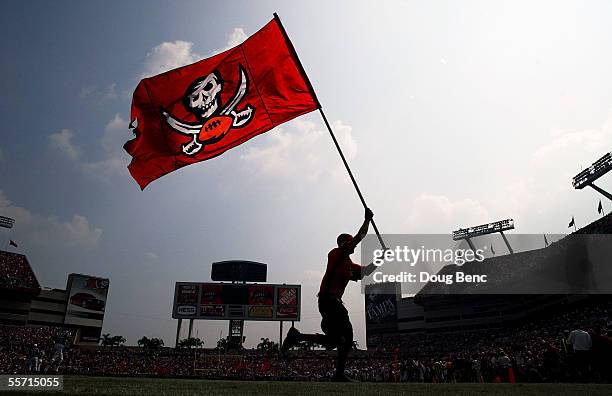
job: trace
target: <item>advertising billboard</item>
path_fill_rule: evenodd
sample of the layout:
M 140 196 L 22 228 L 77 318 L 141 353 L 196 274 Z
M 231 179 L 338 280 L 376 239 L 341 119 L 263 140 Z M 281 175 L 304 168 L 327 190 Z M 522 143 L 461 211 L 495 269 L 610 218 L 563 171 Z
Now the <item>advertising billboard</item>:
M 67 289 L 68 295 L 67 306 L 64 321 L 65 324 L 91 327 L 97 330 L 88 333 L 86 338 L 83 334 L 82 338 L 87 341 L 97 341 L 102 327 L 109 285 L 109 279 L 79 274 L 69 274 Z
M 248 298 L 248 305 L 266 305 L 270 306 L 273 305 L 274 293 L 274 286 L 266 285 L 249 285 L 248 289 L 249 293 Z
M 374 324 L 395 323 L 397 316 L 397 297 L 398 293 L 396 289 L 397 285 L 393 283 L 381 283 L 366 286 L 365 302 L 366 324 Z
M 300 285 L 254 284 L 236 284 L 189 282 L 176 282 L 172 317 L 176 319 L 197 319 L 220 320 L 238 319 L 243 320 L 278 321 L 284 320 L 291 321 L 300 321 Z
M 277 293 L 276 316 L 278 318 L 289 320 L 296 320 L 295 318 L 299 317 L 299 289 L 293 286 L 280 286 L 276 288 Z
M 398 326 L 397 318 L 398 308 L 397 300 L 401 293 L 398 283 L 377 283 L 365 286 L 365 307 L 366 337 L 367 347 L 370 348 L 377 346 L 382 342 L 381 334 L 397 334 Z

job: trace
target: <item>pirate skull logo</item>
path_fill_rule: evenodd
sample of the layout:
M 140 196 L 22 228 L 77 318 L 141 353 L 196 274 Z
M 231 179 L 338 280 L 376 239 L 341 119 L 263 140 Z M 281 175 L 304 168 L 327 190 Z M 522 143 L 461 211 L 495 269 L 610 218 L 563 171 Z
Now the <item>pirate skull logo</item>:
M 223 87 L 223 82 L 217 71 L 215 71 L 206 76 L 199 78 L 192 83 L 187 90 L 184 96 L 184 103 L 186 108 L 196 115 L 199 119 L 204 120 L 212 116 L 219 107 L 220 101 L 220 93 Z
M 198 121 L 194 123 L 180 120 L 174 117 L 165 111 L 161 111 L 169 126 L 178 133 L 190 136 L 191 140 L 180 147 L 185 155 L 192 156 L 201 151 L 206 145 L 218 142 L 233 128 L 241 128 L 248 124 L 253 117 L 255 109 L 248 103 L 241 111 L 236 108 L 248 91 L 248 79 L 247 74 L 243 66 L 239 64 L 239 83 L 234 94 L 228 104 L 223 107 L 221 97 L 224 86 L 224 82 L 220 74 L 217 70 L 192 82 L 187 89 L 183 97 L 183 104 L 188 111 L 195 115 Z

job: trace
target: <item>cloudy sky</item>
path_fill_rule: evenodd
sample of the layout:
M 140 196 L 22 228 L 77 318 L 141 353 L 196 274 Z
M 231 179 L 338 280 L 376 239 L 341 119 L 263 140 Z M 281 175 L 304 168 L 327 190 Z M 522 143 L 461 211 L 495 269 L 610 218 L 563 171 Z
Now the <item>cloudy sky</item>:
M 279 13 L 348 157 L 382 233 L 446 233 L 456 228 L 512 216 L 520 233 L 564 233 L 573 214 L 579 227 L 596 219 L 599 198 L 592 190 L 573 191 L 570 177 L 612 148 L 612 3 L 604 1 L 371 1 L 367 2 L 205 1 L 158 2 L 154 1 L 4 1 L 0 3 L 2 94 L 0 98 L 0 214 L 16 218 L 15 229 L 1 234 L 3 245 L 8 237 L 19 243 L 18 251 L 27 255 L 42 285 L 63 288 L 70 271 L 110 277 L 111 281 L 104 331 L 124 335 L 130 344 L 143 335 L 162 337 L 171 345 L 176 324 L 170 317 L 174 281 L 210 280 L 210 262 L 231 259 L 248 259 L 268 263 L 268 281 L 303 284 L 302 330 L 318 330 L 319 322 L 315 296 L 327 254 L 339 232 L 354 232 L 362 218 L 362 208 L 317 113 L 296 119 L 210 161 L 184 168 L 155 182 L 142 193 L 125 168 L 129 160 L 121 145 L 132 136 L 127 126 L 132 92 L 140 79 L 204 58 L 241 42 Z M 360 345 L 364 345 L 363 297 L 355 284 L 345 295 Z M 254 345 L 261 336 L 277 338 L 277 324 L 246 323 L 247 345 Z M 198 322 L 195 329 L 208 346 L 214 345 L 227 323 Z M 603 178 L 600 186 L 612 188 L 611 178 Z

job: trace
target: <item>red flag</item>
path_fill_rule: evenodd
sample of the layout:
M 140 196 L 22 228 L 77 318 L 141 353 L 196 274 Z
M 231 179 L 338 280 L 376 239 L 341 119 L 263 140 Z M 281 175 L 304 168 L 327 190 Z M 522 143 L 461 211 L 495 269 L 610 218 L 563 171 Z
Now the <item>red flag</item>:
M 153 180 L 182 167 L 214 157 L 282 123 L 319 108 L 317 99 L 279 20 L 275 18 L 243 43 L 231 49 L 207 59 L 140 81 L 133 95 L 131 114 L 131 125 L 137 124 L 134 130 L 136 137 L 124 145 L 125 150 L 133 157 L 128 169 L 143 190 Z

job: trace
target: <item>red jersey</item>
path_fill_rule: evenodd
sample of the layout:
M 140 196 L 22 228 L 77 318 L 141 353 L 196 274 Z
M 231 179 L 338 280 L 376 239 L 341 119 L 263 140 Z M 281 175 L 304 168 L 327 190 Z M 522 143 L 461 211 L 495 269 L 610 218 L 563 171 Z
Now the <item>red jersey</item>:
M 319 296 L 327 294 L 332 295 L 338 298 L 341 298 L 347 285 L 350 280 L 356 281 L 361 279 L 360 274 L 363 267 L 351 261 L 349 254 L 339 248 L 334 248 L 329 252 L 328 257 L 327 267 L 320 286 Z

